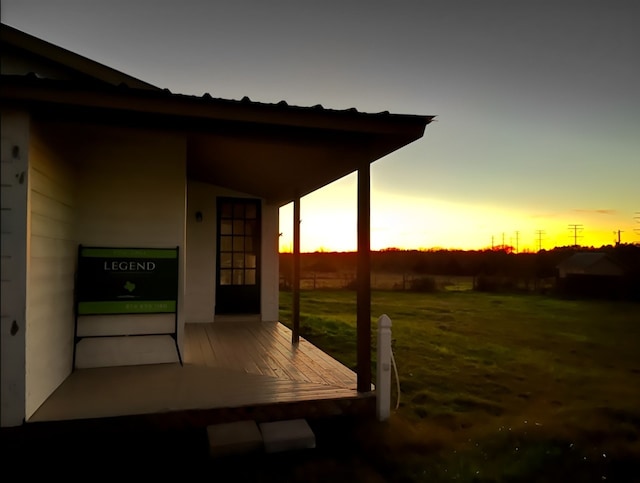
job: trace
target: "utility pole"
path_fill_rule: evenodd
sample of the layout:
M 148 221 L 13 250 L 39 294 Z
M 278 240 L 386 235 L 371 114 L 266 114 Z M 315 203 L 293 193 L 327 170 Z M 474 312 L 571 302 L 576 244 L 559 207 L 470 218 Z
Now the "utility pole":
M 622 231 L 620 230 L 618 230 L 613 232 L 615 236 L 617 233 L 617 238 L 616 245 L 620 245 L 621 241 L 621 235 Z
M 545 233 L 543 230 L 538 230 L 537 229 L 536 234 L 538 238 L 538 250 L 539 252 L 542 248 L 542 238 Z
M 491 249 L 493 252 L 494 248 L 494 237 L 492 234 L 491 239 Z
M 570 226 L 569 224 L 569 229 L 573 231 L 573 236 L 572 234 L 574 241 L 573 247 L 578 247 L 577 239 L 583 237 L 580 235 L 578 235 L 578 232 L 583 230 L 583 225 L 581 224 L 571 224 Z
M 634 218 L 636 222 L 636 223 L 640 224 L 640 211 L 636 212 L 635 211 Z M 634 231 L 638 234 L 640 235 L 640 228 L 634 228 Z
M 516 241 L 515 246 L 515 252 L 518 253 L 519 241 L 519 231 L 516 231 L 515 234 L 516 235 L 515 237 Z

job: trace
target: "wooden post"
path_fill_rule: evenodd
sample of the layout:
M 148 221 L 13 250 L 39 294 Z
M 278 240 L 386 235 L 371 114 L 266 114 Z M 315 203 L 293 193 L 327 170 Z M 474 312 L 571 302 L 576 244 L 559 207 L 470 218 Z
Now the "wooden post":
M 376 389 L 377 416 L 379 421 L 385 421 L 389 419 L 390 413 L 390 403 L 391 365 L 392 361 L 391 346 L 391 329 L 392 323 L 390 318 L 385 313 L 378 319 L 377 336 L 377 366 Z
M 296 197 L 294 200 L 293 227 L 293 288 L 292 286 L 293 294 L 292 321 L 293 325 L 292 332 L 292 344 L 297 344 L 299 340 L 300 312 L 300 197 Z
M 357 263 L 357 389 L 360 392 L 371 392 L 371 312 L 370 247 L 370 166 L 368 162 L 358 170 L 358 198 Z

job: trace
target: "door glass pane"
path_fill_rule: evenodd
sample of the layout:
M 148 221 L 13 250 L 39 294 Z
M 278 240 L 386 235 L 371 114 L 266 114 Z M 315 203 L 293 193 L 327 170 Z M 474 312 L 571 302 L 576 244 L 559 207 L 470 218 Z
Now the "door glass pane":
M 250 237 L 245 237 L 244 242 L 244 251 L 249 253 L 253 253 L 254 250 L 253 245 L 253 239 Z
M 233 223 L 233 234 L 236 235 L 243 235 L 244 233 L 244 221 L 242 220 L 234 220 Z
M 253 269 L 257 268 L 256 265 L 256 256 L 251 254 L 247 254 L 245 255 L 244 266 L 246 268 L 253 268 Z
M 222 235 L 231 235 L 232 233 L 232 225 L 231 221 L 227 220 L 222 220 L 221 222 L 220 231 Z
M 238 252 L 243 252 L 244 250 L 244 237 L 233 237 L 233 251 Z
M 256 205 L 254 204 L 250 204 L 246 206 L 246 209 L 245 218 L 250 219 L 255 219 L 257 216 L 257 212 Z
M 232 266 L 232 258 L 230 253 L 221 253 L 220 258 L 221 268 L 231 268 Z
M 221 236 L 220 239 L 220 251 L 223 252 L 228 252 L 232 251 L 233 246 L 232 245 L 232 237 L 230 236 Z
M 233 256 L 233 268 L 244 268 L 244 255 L 241 253 L 234 253 Z
M 223 202 L 222 206 L 221 207 L 221 217 L 224 218 L 232 218 L 233 212 L 233 207 L 232 203 L 228 202 Z
M 243 274 L 243 270 L 239 269 L 240 270 L 233 270 L 233 285 L 243 285 L 243 278 L 244 280 Z
M 247 235 L 253 235 L 255 232 L 255 225 L 256 225 L 255 221 L 245 221 L 244 227 L 245 231 L 244 233 Z
M 232 278 L 231 280 L 232 271 L 230 270 L 225 270 L 221 269 L 220 272 L 220 284 L 223 285 L 231 285 L 231 284 Z
M 233 218 L 237 219 L 241 219 L 244 218 L 244 211 L 245 205 L 241 202 L 234 204 L 233 217 Z
M 245 285 L 255 285 L 256 281 L 256 271 L 254 270 L 245 270 Z

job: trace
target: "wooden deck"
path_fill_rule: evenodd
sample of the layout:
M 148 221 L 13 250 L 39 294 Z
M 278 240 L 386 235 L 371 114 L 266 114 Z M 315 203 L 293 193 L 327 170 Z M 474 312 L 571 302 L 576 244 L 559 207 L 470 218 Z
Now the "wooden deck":
M 27 422 L 61 421 L 143 415 L 190 415 L 198 414 L 206 424 L 216 421 L 251 417 L 255 419 L 280 419 L 288 417 L 304 417 L 308 414 L 348 412 L 349 406 L 372 408 L 373 393 L 358 393 L 356 389 L 356 374 L 303 338 L 296 346 L 291 343 L 291 330 L 279 323 L 235 321 L 210 324 L 189 324 L 185 325 L 184 363 L 102 368 L 75 370 Z

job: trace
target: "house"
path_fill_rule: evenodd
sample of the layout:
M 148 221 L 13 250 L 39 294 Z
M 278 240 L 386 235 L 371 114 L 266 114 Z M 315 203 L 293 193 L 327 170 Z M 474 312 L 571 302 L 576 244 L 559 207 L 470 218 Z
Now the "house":
M 274 104 L 172 93 L 6 25 L 2 25 L 1 153 L 2 177 L 2 220 L 1 379 L 2 427 L 30 422 L 40 409 L 73 379 L 72 397 L 78 397 L 76 373 L 93 383 L 106 368 L 171 368 L 171 375 L 142 375 L 146 384 L 163 377 L 178 379 L 197 364 L 183 361 L 190 349 L 189 334 L 201 333 L 211 342 L 211 326 L 253 323 L 277 333 L 279 303 L 278 250 L 279 208 L 294 202 L 293 227 L 299 227 L 300 198 L 350 173 L 358 172 L 358 310 L 357 393 L 371 392 L 369 251 L 370 163 L 422 137 L 431 116 L 403 115 L 291 106 L 284 101 Z M 294 310 L 290 346 L 299 344 L 299 291 L 294 284 Z M 133 370 L 108 373 L 113 382 L 133 377 Z M 294 249 L 299 260 L 300 232 L 294 228 Z
M 562 293 L 574 296 L 605 297 L 615 296 L 620 292 L 625 271 L 611 256 L 603 252 L 577 252 L 562 261 L 556 266 L 558 287 Z
M 622 276 L 624 272 L 620 265 L 616 262 L 608 255 L 602 252 L 580 252 L 572 255 L 557 265 L 558 275 L 561 278 L 566 278 L 570 276 L 580 275 L 601 276 L 607 277 L 611 276 L 615 277 Z

